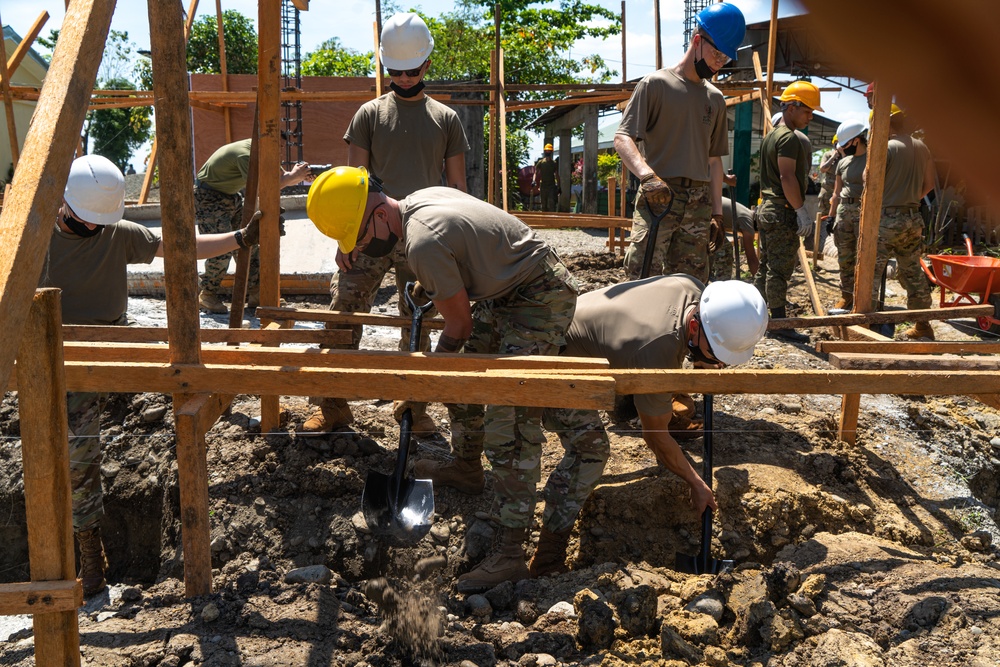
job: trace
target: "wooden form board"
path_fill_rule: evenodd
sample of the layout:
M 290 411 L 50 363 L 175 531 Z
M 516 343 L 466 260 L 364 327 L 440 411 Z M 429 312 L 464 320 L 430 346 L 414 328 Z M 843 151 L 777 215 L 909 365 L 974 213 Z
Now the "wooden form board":
M 345 329 L 286 329 L 278 330 L 256 329 L 200 329 L 200 341 L 211 343 L 303 344 L 332 345 L 350 344 L 352 340 L 351 330 Z M 117 342 L 127 343 L 166 341 L 168 337 L 168 329 L 160 327 L 130 327 L 75 325 L 65 325 L 63 329 L 63 336 L 66 341 Z
M 576 228 L 589 229 L 593 228 L 600 229 L 631 229 L 632 225 L 631 218 L 607 215 L 601 215 L 513 211 L 510 213 L 532 228 Z
M 825 353 L 842 352 L 866 353 L 915 354 L 1000 354 L 1000 343 L 991 343 L 968 341 L 899 341 L 883 342 L 851 341 L 818 341 L 816 345 L 817 352 Z
M 862 370 L 974 370 L 993 371 L 1000 370 L 1000 357 L 990 356 L 982 356 L 966 357 L 949 354 L 938 355 L 837 352 L 829 354 L 829 362 L 832 367 L 840 369 Z
M 374 326 L 409 327 L 412 323 L 409 317 L 383 315 L 368 313 L 355 313 L 344 311 L 317 310 L 288 308 L 258 307 L 257 316 L 263 320 L 281 321 L 285 320 L 322 322 L 353 325 L 358 324 Z M 422 327 L 428 330 L 439 330 L 444 328 L 444 320 L 440 318 L 428 318 L 423 320 Z
M 991 305 L 973 305 L 942 309 L 896 310 L 813 317 L 785 318 L 770 320 L 768 324 L 768 330 L 837 326 L 846 326 L 889 323 L 937 321 L 976 317 L 983 315 L 993 315 L 996 309 Z
M 76 621 L 77 610 L 83 603 L 82 587 L 78 579 L 59 581 L 47 581 L 0 584 L 0 615 L 36 614 L 50 617 L 55 613 L 70 613 Z M 36 634 L 35 645 L 36 664 L 74 664 L 67 662 L 42 662 L 45 658 L 42 653 L 53 647 Z M 77 635 L 76 646 L 77 653 L 79 640 Z M 67 660 L 72 654 L 66 654 Z

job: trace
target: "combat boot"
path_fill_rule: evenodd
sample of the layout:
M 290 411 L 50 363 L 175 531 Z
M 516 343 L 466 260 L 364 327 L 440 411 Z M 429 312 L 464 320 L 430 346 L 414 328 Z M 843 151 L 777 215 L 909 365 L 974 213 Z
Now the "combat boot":
M 108 564 L 105 554 L 99 527 L 89 530 L 77 532 L 76 537 L 79 545 L 80 555 L 80 570 L 78 576 L 81 580 L 84 595 L 88 597 L 102 591 L 106 586 L 105 574 Z
M 531 577 L 525 562 L 523 545 L 528 533 L 526 528 L 511 528 L 501 527 L 498 539 L 490 555 L 473 570 L 459 577 L 457 581 L 457 590 L 461 593 L 481 593 L 507 581 L 516 582 Z
M 427 404 L 407 401 L 394 401 L 393 406 L 393 413 L 397 423 L 401 423 L 404 412 L 407 408 L 411 409 L 413 420 L 411 429 L 413 433 L 425 434 L 429 435 L 437 432 L 438 428 L 432 417 L 427 414 Z
M 849 292 L 842 292 L 842 297 L 834 304 L 833 308 L 836 309 L 849 310 L 853 308 L 853 293 Z
M 448 463 L 441 463 L 433 460 L 425 459 L 416 461 L 414 465 L 414 476 L 418 479 L 431 479 L 435 486 L 444 486 L 453 488 L 467 495 L 480 495 L 485 487 L 485 475 L 480 458 L 471 460 L 456 458 Z
M 199 302 L 200 308 L 214 314 L 228 314 L 228 308 L 219 297 L 215 294 L 206 290 L 201 290 L 199 294 Z
M 925 339 L 934 340 L 935 338 L 933 328 L 929 322 L 917 322 L 911 327 L 903 332 L 903 336 L 909 339 Z
M 794 329 L 777 329 L 767 332 L 770 336 L 782 339 L 794 343 L 803 343 L 808 344 L 810 340 L 809 336 L 798 332 Z M 786 307 L 770 308 L 770 315 L 771 319 L 782 319 L 786 318 Z
M 305 432 L 329 432 L 347 426 L 354 420 L 350 407 L 345 399 L 328 399 L 323 402 L 304 423 L 301 429 Z
M 535 578 L 563 573 L 570 570 L 565 563 L 572 526 L 562 531 L 554 532 L 543 527 L 540 533 L 539 541 L 528 567 L 531 577 Z
M 673 394 L 672 401 L 673 416 L 690 419 L 695 417 L 696 410 L 695 401 L 689 394 L 681 393 Z

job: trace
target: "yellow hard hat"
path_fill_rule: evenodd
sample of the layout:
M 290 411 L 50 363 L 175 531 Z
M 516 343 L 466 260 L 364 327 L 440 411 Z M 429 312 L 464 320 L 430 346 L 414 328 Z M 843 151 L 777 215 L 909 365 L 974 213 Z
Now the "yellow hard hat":
M 900 115 L 905 116 L 905 112 L 899 107 L 895 103 L 891 103 L 890 112 L 890 118 Z M 872 125 L 873 119 L 874 111 L 872 110 L 869 114 L 869 125 Z
M 340 166 L 324 172 L 312 183 L 307 196 L 307 215 L 321 233 L 338 241 L 339 249 L 344 253 L 350 253 L 355 247 L 359 230 L 366 206 L 371 179 L 365 167 Z
M 549 143 L 546 143 L 544 146 L 544 151 L 554 151 L 553 144 Z
M 779 98 L 781 102 L 786 102 L 797 101 L 815 111 L 824 111 L 820 105 L 820 92 L 818 87 L 809 81 L 799 80 L 793 82 L 786 87 Z

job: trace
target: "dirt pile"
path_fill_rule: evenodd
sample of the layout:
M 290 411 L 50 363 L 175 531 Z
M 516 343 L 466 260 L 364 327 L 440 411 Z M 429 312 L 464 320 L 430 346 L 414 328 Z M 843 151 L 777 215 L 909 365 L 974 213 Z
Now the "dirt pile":
M 457 595 L 453 580 L 480 560 L 495 536 L 490 514 L 491 482 L 481 497 L 437 489 L 435 523 L 429 535 L 413 548 L 385 548 L 369 533 L 360 514 L 360 497 L 368 470 L 391 471 L 399 435 L 388 400 L 355 403 L 356 424 L 342 432 L 307 436 L 298 431 L 310 409 L 301 398 L 285 397 L 290 419 L 279 433 L 260 435 L 253 397 L 241 396 L 208 435 L 214 594 L 185 600 L 173 423 L 168 396 L 113 395 L 104 414 L 105 535 L 114 587 L 89 602 L 80 617 L 82 651 L 89 664 L 122 666 L 237 665 L 712 665 L 830 666 L 835 665 L 999 665 L 1000 627 L 995 608 L 1000 590 L 996 517 L 1000 479 L 1000 414 L 967 398 L 864 396 L 857 447 L 835 440 L 839 396 L 716 396 L 715 483 L 719 506 L 712 537 L 714 556 L 735 559 L 738 567 L 722 575 L 689 576 L 673 569 L 676 553 L 697 553 L 701 522 L 686 505 L 687 486 L 659 467 L 632 422 L 607 419 L 613 454 L 600 486 L 586 505 L 571 538 L 569 574 L 502 585 L 481 595 Z M 0 408 L 0 560 L 4 582 L 28 579 L 16 399 L 8 394 Z M 824 369 L 827 362 L 809 348 L 765 338 L 750 365 L 757 368 Z M 621 279 L 618 263 L 606 255 L 568 256 L 573 272 L 589 289 Z M 20 667 L 33 664 L 30 623 L 0 636 L 0 663 Z M 448 415 L 441 405 L 430 406 L 441 433 L 414 441 L 421 456 L 448 457 Z M 556 435 L 550 433 L 543 460 L 543 480 L 563 456 Z M 836 296 L 835 274 L 819 274 L 831 302 Z M 701 440 L 683 444 L 690 458 L 700 460 Z M 798 286 L 792 298 L 806 303 Z M 384 307 L 392 290 L 382 289 Z

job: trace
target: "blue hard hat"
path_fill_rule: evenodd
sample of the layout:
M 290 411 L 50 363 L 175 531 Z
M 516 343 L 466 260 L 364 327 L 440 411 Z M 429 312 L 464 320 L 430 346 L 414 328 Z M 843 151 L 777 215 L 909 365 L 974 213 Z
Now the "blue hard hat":
M 696 18 L 698 26 L 706 32 L 718 49 L 731 59 L 735 59 L 737 55 L 737 50 L 742 43 L 746 32 L 746 25 L 743 13 L 734 5 L 730 3 L 719 2 L 708 6 L 698 14 Z

